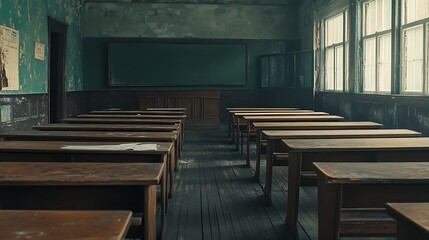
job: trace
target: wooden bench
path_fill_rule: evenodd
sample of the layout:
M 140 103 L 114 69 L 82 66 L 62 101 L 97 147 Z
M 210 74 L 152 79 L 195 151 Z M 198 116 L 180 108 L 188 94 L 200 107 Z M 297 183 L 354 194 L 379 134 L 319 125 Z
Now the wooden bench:
M 295 139 L 283 140 L 287 151 L 289 152 L 288 169 L 288 194 L 286 224 L 293 233 L 297 234 L 297 222 L 299 202 L 299 192 L 303 176 L 302 173 L 308 171 L 314 172 L 313 162 L 402 162 L 406 161 L 415 162 L 424 162 L 429 160 L 429 138 L 423 137 L 415 138 L 375 138 L 341 139 Z
M 281 131 L 277 130 L 266 131 L 262 131 L 263 138 L 267 139 L 267 153 L 266 168 L 264 194 L 270 206 L 272 202 L 271 194 L 273 166 L 287 166 L 289 157 L 282 141 L 284 139 L 327 139 L 370 138 L 397 138 L 416 137 L 420 137 L 422 133 L 406 129 L 344 129 L 340 130 L 285 130 Z M 309 183 L 303 182 L 300 185 L 314 185 L 311 180 Z M 280 159 L 276 159 L 276 155 L 282 155 L 286 157 Z M 303 178 L 302 181 L 306 181 L 309 178 Z M 311 177 L 311 174 L 306 176 Z
M 91 239 L 96 240 L 103 240 L 107 239 L 118 240 L 124 239 L 130 226 L 131 220 L 131 212 L 127 211 L 56 211 L 12 210 L 0 210 L 0 239 L 18 240 L 19 239 L 35 239 L 56 240 L 60 239 L 67 240 Z
M 152 240 L 156 240 L 156 188 L 161 179 L 165 168 L 163 163 L 63 163 L 44 163 L 0 162 L 0 208 L 7 210 L 125 210 L 132 211 L 134 215 L 142 212 L 142 226 L 131 226 L 127 237 L 137 237 Z
M 167 168 L 168 156 L 171 152 L 172 146 L 172 142 L 149 142 L 146 144 L 154 144 L 157 146 L 156 150 L 143 150 L 137 149 L 131 150 L 117 147 L 125 142 L 75 142 L 53 141 L 0 141 L 0 161 L 7 162 L 83 162 L 106 163 L 165 163 L 165 168 Z M 170 196 L 174 193 L 174 171 L 169 170 L 170 180 L 167 185 L 167 170 L 165 170 L 165 174 L 162 178 L 161 185 L 161 197 L 162 209 L 161 215 L 163 226 L 165 230 L 165 213 L 168 207 L 167 194 L 167 188 Z
M 163 115 L 186 115 L 184 111 L 168 111 L 156 110 L 151 111 L 147 110 L 115 110 L 111 111 L 107 110 L 98 110 L 96 111 L 91 111 L 90 114 L 97 114 L 116 115 Z
M 164 142 L 173 143 L 173 144 L 167 157 L 166 165 L 167 165 L 170 186 L 169 195 L 171 197 L 174 191 L 174 180 L 176 165 L 178 163 L 177 152 L 177 139 L 178 137 L 176 132 L 146 132 L 142 133 L 140 132 L 103 132 L 99 131 L 95 132 L 85 131 L 46 131 L 28 130 L 26 131 L 17 131 L 0 134 L 0 137 L 7 141 L 49 141 L 94 142 L 92 141 L 101 142 L 156 142 Z M 68 144 L 72 146 L 72 143 Z
M 396 223 L 385 211 L 386 202 L 416 202 L 429 201 L 429 166 L 429 162 L 361 163 L 314 163 L 318 176 L 318 240 L 335 240 L 342 236 L 368 236 L 396 236 Z M 406 239 L 417 239 L 409 235 Z
M 410 239 L 417 240 L 422 240 L 429 239 L 429 203 L 387 203 L 387 209 L 388 213 L 396 220 L 396 236 L 398 240 L 406 240 Z
M 383 125 L 378 123 L 372 122 L 252 122 L 253 128 L 255 129 L 256 139 L 256 160 L 255 177 L 259 182 L 260 170 L 260 165 L 262 150 L 262 142 L 267 140 L 262 136 L 262 130 L 325 130 L 356 129 L 379 129 L 383 127 Z M 248 152 L 248 157 L 250 154 L 250 145 L 247 150 Z
M 311 113 L 305 114 L 307 113 L 302 113 L 302 115 L 292 116 L 243 116 L 244 122 L 246 126 L 247 138 L 247 147 L 250 153 L 250 140 L 251 132 L 255 132 L 255 129 L 253 127 L 254 123 L 259 122 L 313 122 L 317 121 L 317 122 L 321 121 L 326 122 L 335 122 L 342 121 L 344 118 L 340 116 L 332 115 L 326 115 L 326 113 Z M 246 165 L 250 167 L 250 157 L 247 153 L 246 161 Z M 243 138 L 240 144 L 243 145 Z M 317 114 L 322 114 L 318 116 Z M 240 148 L 243 149 L 243 146 Z
M 180 111 L 185 112 L 188 110 L 185 108 L 146 108 L 146 110 L 151 111 Z
M 46 124 L 33 126 L 33 129 L 37 130 L 46 131 L 93 131 L 126 132 L 172 132 L 176 131 L 180 133 L 182 133 L 180 126 L 180 124 L 172 125 L 159 125 L 129 124 L 65 124 L 52 123 Z M 183 136 L 179 136 L 177 143 L 178 147 L 176 149 L 179 159 L 181 156 L 183 140 Z
M 247 115 L 252 116 L 267 116 L 265 115 L 270 114 L 273 116 L 291 116 L 298 115 L 296 116 L 307 115 L 329 115 L 326 113 L 318 113 L 320 112 L 315 113 L 314 111 L 310 110 L 303 110 L 297 109 L 299 110 L 284 110 L 276 112 L 249 112 L 233 111 L 232 114 L 232 124 L 233 122 L 232 128 L 234 132 L 233 137 L 234 135 L 234 141 L 233 141 L 236 145 L 236 150 L 238 150 L 239 146 L 239 139 L 240 133 L 245 132 L 247 127 L 247 122 L 242 118 Z
M 301 110 L 298 108 L 226 108 L 226 109 L 228 113 L 228 137 L 232 137 L 232 140 L 236 140 L 234 136 L 231 136 L 235 133 L 234 130 L 235 125 L 234 120 L 234 115 L 232 115 L 236 112 L 287 112 L 297 110 Z
M 180 124 L 180 131 L 179 133 L 181 137 L 181 149 L 183 148 L 184 138 L 184 125 L 182 124 L 183 120 L 181 119 L 153 119 L 149 118 L 143 119 L 137 118 L 139 119 L 121 118 L 108 118 L 102 117 L 104 118 L 70 118 L 62 119 L 62 123 L 77 124 L 129 124 L 133 125 L 137 124 L 141 124 L 148 125 L 146 124 L 167 125 L 175 125 Z

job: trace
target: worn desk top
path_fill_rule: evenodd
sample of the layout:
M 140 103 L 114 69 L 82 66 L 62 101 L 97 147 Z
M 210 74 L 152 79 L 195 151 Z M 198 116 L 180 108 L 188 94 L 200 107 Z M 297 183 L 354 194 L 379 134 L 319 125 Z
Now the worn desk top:
M 109 124 L 149 124 L 147 123 L 156 124 L 172 124 L 181 123 L 181 119 L 135 119 L 125 118 L 121 119 L 119 118 L 115 119 L 109 118 L 67 118 L 62 120 L 62 122 L 67 123 L 88 123 Z
M 45 186 L 84 185 L 153 185 L 158 184 L 163 173 L 164 163 L 95 163 L 43 162 L 0 162 L 0 185 L 30 185 Z
M 48 130 L 71 131 L 78 131 L 82 130 L 89 131 L 123 131 L 138 132 L 143 131 L 141 132 L 148 131 L 176 131 L 180 129 L 179 125 L 143 125 L 135 124 L 137 125 L 127 124 L 66 124 L 50 123 L 52 124 L 37 125 L 32 127 L 33 129 L 40 130 Z
M 33 239 L 56 240 L 60 239 L 69 240 L 82 240 L 86 239 L 99 240 L 115 240 L 124 239 L 131 221 L 131 212 L 127 211 L 32 211 L 0 210 L 0 239 L 18 240 L 19 239 Z
M 377 123 L 373 122 L 254 122 L 253 125 L 257 130 L 260 129 L 272 130 L 276 129 L 283 130 L 302 130 L 323 129 L 375 129 L 382 128 L 382 124 Z
M 313 115 L 317 116 L 324 115 L 329 115 L 328 113 L 324 112 L 315 112 L 307 111 L 301 112 L 295 111 L 293 112 L 264 112 L 260 113 L 250 112 L 239 112 L 233 113 L 234 115 L 239 117 L 250 116 L 302 116 Z
M 248 121 L 254 122 L 261 121 L 265 122 L 270 121 L 281 121 L 285 122 L 290 121 L 339 121 L 344 119 L 343 117 L 334 115 L 326 115 L 316 116 L 308 115 L 306 116 L 243 116 L 244 119 Z
M 91 111 L 90 114 L 120 114 L 118 115 L 125 114 L 136 115 L 140 114 L 145 115 L 184 115 L 184 112 L 182 111 L 170 111 L 154 110 L 150 111 L 146 110 L 147 111 L 129 110 L 100 110 L 96 111 Z
M 159 111 L 157 110 L 166 111 L 185 111 L 188 109 L 184 108 L 146 108 L 146 110 L 151 111 Z
M 341 151 L 385 151 L 392 150 L 390 151 L 407 150 L 429 150 L 429 137 L 417 137 L 415 138 L 369 138 L 347 139 L 285 139 L 283 141 L 290 152 L 318 152 Z
M 355 129 L 349 130 L 344 130 L 266 130 L 262 131 L 263 136 L 267 139 L 283 139 L 281 138 L 294 139 L 298 138 L 301 139 L 306 139 L 329 138 L 357 138 L 368 137 L 368 138 L 375 137 L 373 138 L 382 137 L 417 137 L 421 136 L 421 133 L 414 131 L 406 129 L 361 129 L 357 130 Z
M 81 118 L 116 118 L 135 119 L 184 119 L 188 116 L 184 115 L 133 115 L 127 114 L 123 115 L 117 114 L 81 114 L 76 116 L 76 117 Z
M 229 111 L 267 111 L 284 110 L 301 110 L 298 108 L 226 108 L 228 112 Z
M 357 162 L 315 162 L 314 165 L 317 172 L 326 176 L 329 183 L 350 184 L 366 183 L 377 184 L 386 184 L 393 183 L 397 184 L 414 183 L 422 183 L 429 184 L 429 162 L 373 162 L 369 163 Z
M 157 150 L 127 150 L 105 149 L 89 150 L 91 149 L 65 149 L 62 147 L 71 146 L 81 146 L 85 147 L 90 146 L 97 146 L 101 145 L 105 146 L 110 145 L 114 146 L 131 142 L 86 142 L 52 141 L 0 141 L 0 152 L 42 152 L 75 153 L 86 153 L 109 154 L 113 153 L 118 154 L 169 154 L 171 150 L 173 143 L 171 142 L 145 142 L 142 144 L 157 144 Z
M 429 203 L 388 203 L 387 205 L 390 213 L 396 217 L 394 218 L 400 218 L 410 223 L 416 227 L 416 228 L 426 232 L 427 235 L 429 235 Z
M 27 130 L 22 131 L 16 131 L 0 134 L 0 137 L 6 137 L 14 139 L 54 139 L 69 140 L 86 141 L 90 140 L 113 141 L 131 141 L 129 142 L 138 141 L 172 141 L 176 140 L 178 136 L 178 132 L 114 132 L 92 131 L 49 131 Z

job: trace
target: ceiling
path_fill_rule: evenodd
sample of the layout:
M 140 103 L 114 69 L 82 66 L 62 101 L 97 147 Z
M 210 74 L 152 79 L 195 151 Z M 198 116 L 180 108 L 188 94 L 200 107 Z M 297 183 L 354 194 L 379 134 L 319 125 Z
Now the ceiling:
M 86 2 L 104 2 L 121 3 L 119 2 L 126 3 L 180 3 L 199 4 L 197 3 L 204 4 L 238 4 L 261 5 L 288 5 L 295 4 L 301 2 L 298 0 L 83 0 Z

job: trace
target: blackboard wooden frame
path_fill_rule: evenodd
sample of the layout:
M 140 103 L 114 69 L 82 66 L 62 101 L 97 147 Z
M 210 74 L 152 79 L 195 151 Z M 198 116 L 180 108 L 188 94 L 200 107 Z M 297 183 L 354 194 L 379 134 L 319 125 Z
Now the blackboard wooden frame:
M 239 87 L 246 86 L 247 82 L 248 74 L 248 65 L 249 61 L 248 56 L 248 48 L 247 43 L 239 40 L 197 40 L 199 41 L 183 39 L 179 40 L 159 39 L 141 39 L 137 41 L 122 42 L 124 41 L 113 41 L 108 44 L 108 50 L 107 48 L 108 58 L 107 60 L 108 64 L 108 87 L 164 87 L 162 86 L 171 87 Z M 215 83 L 217 84 L 209 83 L 152 83 L 130 84 L 120 84 L 112 82 L 112 76 L 111 47 L 116 44 L 169 44 L 200 45 L 242 45 L 244 48 L 244 56 L 243 77 L 242 81 L 235 83 Z

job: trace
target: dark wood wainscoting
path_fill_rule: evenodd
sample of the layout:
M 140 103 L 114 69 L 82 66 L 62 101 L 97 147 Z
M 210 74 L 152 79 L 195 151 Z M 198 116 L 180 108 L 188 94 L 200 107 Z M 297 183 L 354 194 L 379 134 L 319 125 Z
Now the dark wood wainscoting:
M 190 127 L 208 127 L 213 128 L 219 126 L 219 117 L 220 107 L 219 103 L 220 99 L 220 91 L 152 91 L 150 92 L 142 92 L 140 95 L 140 109 L 144 109 L 154 107 L 169 107 L 171 108 L 178 107 L 187 109 L 187 116 L 186 125 Z

